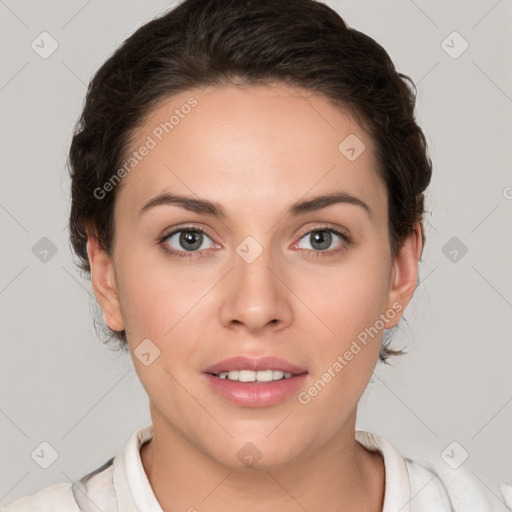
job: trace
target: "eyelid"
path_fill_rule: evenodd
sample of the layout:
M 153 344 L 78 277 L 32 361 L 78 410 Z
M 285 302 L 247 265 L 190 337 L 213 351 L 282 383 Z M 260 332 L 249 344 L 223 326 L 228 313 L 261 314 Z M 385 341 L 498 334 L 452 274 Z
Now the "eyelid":
M 299 240 L 306 235 L 316 231 L 327 230 L 331 230 L 338 233 L 341 236 L 348 242 L 352 242 L 352 238 L 348 230 L 339 226 L 336 226 L 328 224 L 320 223 L 320 224 L 309 228 L 303 229 L 298 236 Z
M 160 238 L 165 240 L 172 235 L 178 232 L 183 231 L 197 231 L 205 234 L 213 240 L 213 236 L 209 233 L 208 229 L 203 227 L 196 224 L 187 224 L 183 225 L 174 226 L 164 231 Z

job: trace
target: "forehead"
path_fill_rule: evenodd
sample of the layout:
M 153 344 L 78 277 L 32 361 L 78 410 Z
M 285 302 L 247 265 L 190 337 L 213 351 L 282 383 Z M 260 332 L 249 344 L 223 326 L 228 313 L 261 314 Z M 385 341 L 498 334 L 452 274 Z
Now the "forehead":
M 260 209 L 301 198 L 310 192 L 314 195 L 340 189 L 357 196 L 362 196 L 377 209 L 385 206 L 385 188 L 377 173 L 373 142 L 348 112 L 332 105 L 326 98 L 298 87 L 277 84 L 241 87 L 229 86 L 190 89 L 161 101 L 134 134 L 124 162 L 135 152 L 121 185 L 116 202 L 125 204 L 133 211 L 139 211 L 151 197 L 166 190 L 198 196 L 235 207 L 248 207 L 247 198 L 252 197 L 253 206 Z

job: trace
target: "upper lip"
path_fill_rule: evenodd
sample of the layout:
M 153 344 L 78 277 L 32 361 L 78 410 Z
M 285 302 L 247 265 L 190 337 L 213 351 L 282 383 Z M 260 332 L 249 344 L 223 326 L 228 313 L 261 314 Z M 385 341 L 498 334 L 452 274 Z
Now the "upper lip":
M 256 358 L 245 356 L 235 356 L 230 358 L 225 359 L 214 364 L 205 369 L 205 373 L 208 373 L 217 375 L 222 372 L 227 372 L 233 370 L 248 370 L 257 371 L 270 369 L 277 370 L 294 374 L 308 373 L 306 369 L 277 357 L 271 356 Z

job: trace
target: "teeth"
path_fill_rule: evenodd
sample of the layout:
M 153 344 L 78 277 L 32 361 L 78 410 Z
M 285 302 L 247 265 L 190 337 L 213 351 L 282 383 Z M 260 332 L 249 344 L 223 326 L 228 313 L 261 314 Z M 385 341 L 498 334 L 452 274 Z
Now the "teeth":
M 273 370 L 269 369 L 261 371 L 243 370 L 232 370 L 228 372 L 221 372 L 218 376 L 219 378 L 242 382 L 267 382 L 290 378 L 292 375 L 291 373 L 278 370 Z

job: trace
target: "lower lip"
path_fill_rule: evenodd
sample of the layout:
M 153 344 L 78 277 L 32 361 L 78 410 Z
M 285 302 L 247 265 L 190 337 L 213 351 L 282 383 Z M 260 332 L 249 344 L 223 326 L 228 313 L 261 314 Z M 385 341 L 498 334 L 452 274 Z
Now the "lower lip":
M 249 407 L 266 407 L 276 405 L 284 401 L 297 392 L 304 383 L 307 373 L 296 375 L 289 378 L 277 381 L 265 382 L 244 382 L 232 381 L 228 379 L 222 379 L 211 374 L 205 374 L 207 380 L 213 391 L 228 401 L 234 404 Z

